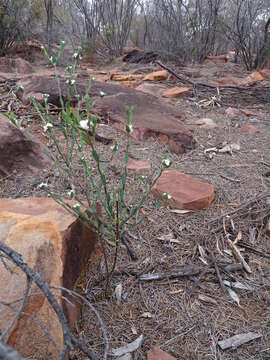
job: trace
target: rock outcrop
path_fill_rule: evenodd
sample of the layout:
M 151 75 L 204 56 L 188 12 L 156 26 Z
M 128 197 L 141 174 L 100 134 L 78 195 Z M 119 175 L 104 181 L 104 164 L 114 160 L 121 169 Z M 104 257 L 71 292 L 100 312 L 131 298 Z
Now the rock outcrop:
M 99 115 L 109 119 L 113 126 L 122 130 L 126 122 L 126 107 L 133 105 L 135 110 L 133 124 L 134 131 L 131 135 L 138 140 L 143 140 L 149 137 L 154 136 L 159 137 L 161 141 L 168 145 L 171 150 L 176 153 L 182 153 L 193 148 L 195 144 L 192 133 L 184 124 L 184 117 L 183 113 L 173 106 L 149 94 L 146 94 L 140 91 L 113 83 L 104 83 L 95 81 L 91 89 L 91 97 L 95 99 L 95 106 L 92 110 Z M 24 86 L 24 92 L 18 90 L 17 95 L 26 105 L 30 100 L 30 96 L 33 95 L 38 99 L 41 93 L 47 93 L 49 96 L 49 102 L 58 106 L 60 105 L 57 85 L 53 77 L 32 76 L 23 80 L 19 83 Z M 78 93 L 85 94 L 88 85 L 87 81 L 80 79 L 76 79 L 76 86 Z M 61 79 L 60 85 L 61 85 L 63 101 L 67 99 L 67 85 L 65 80 Z M 102 99 L 99 96 L 101 90 L 105 95 Z M 75 104 L 77 100 L 75 97 L 72 100 Z
M 0 199 L 0 242 L 4 243 L 19 253 L 24 261 L 33 269 L 50 285 L 73 289 L 82 272 L 85 268 L 90 257 L 94 253 L 97 237 L 92 229 L 88 229 L 78 220 L 50 198 L 25 198 L 23 199 Z M 46 329 L 54 340 L 58 348 L 61 349 L 63 342 L 62 330 L 54 312 L 37 287 L 33 284 L 24 308 L 24 312 L 12 327 L 8 335 L 8 344 L 20 352 L 22 356 L 37 359 L 59 359 L 52 343 L 42 328 Z M 23 298 L 26 285 L 26 277 L 24 273 L 11 263 L 7 262 L 11 273 L 0 261 L 0 299 L 9 303 Z M 78 316 L 78 306 L 64 301 L 61 296 L 61 291 L 55 291 L 56 298 L 62 307 L 67 318 L 71 329 Z M 6 328 L 6 319 L 10 324 L 14 316 L 14 311 L 18 310 L 21 301 L 13 303 L 13 308 L 7 307 L 1 307 L 0 326 L 0 333 Z M 73 299 L 64 294 L 70 302 L 75 303 Z
M 18 129 L 15 125 L 11 124 L 8 118 L 1 114 L 0 115 L 0 174 L 5 176 L 10 175 L 15 172 L 25 175 L 36 175 L 44 168 L 49 165 L 49 161 L 44 152 L 42 145 L 29 137 L 25 136 L 22 131 Z

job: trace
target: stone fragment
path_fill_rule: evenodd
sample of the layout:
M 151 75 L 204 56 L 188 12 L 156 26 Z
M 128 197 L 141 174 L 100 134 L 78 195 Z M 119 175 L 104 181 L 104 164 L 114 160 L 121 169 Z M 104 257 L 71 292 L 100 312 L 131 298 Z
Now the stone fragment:
M 0 174 L 5 176 L 10 175 L 14 172 L 23 174 L 24 175 L 36 175 L 44 168 L 49 165 L 49 161 L 45 154 L 42 145 L 29 137 L 25 136 L 22 131 L 18 129 L 15 125 L 11 124 L 8 118 L 1 114 L 0 115 Z
M 166 89 L 167 88 L 163 85 L 151 83 L 145 82 L 141 83 L 136 89 L 137 90 L 157 97 L 162 95 L 162 94 Z
M 244 108 L 243 108 L 239 110 L 241 111 L 241 112 L 248 117 L 256 117 L 257 115 L 257 113 L 251 110 Z
M 202 128 L 206 129 L 210 129 L 209 130 L 217 127 L 218 125 L 214 122 L 215 121 L 209 118 L 202 118 L 197 120 L 194 123 Z
M 239 117 L 240 113 L 239 109 L 230 107 L 228 108 L 227 108 L 225 112 L 226 116 L 232 119 L 235 119 Z
M 241 79 L 239 78 L 237 78 L 233 76 L 224 76 L 226 77 L 221 77 L 216 80 L 218 84 L 223 85 L 235 85 L 237 86 L 241 84 Z
M 263 71 L 253 71 L 252 73 L 241 80 L 240 85 L 245 86 L 250 86 L 255 85 L 260 82 L 265 80 L 265 75 Z
M 255 125 L 250 124 L 246 124 L 241 127 L 241 132 L 246 133 L 250 135 L 253 135 L 259 132 L 259 131 Z
M 147 352 L 147 360 L 176 360 L 176 358 L 161 350 L 159 347 L 156 346 Z
M 6 73 L 25 74 L 29 74 L 34 72 L 34 68 L 33 67 L 30 63 L 26 61 L 21 58 L 11 58 L 6 56 L 4 57 L 0 57 L 0 72 Z
M 133 81 L 143 79 L 144 75 L 142 74 L 112 74 L 111 76 L 111 80 L 115 81 L 124 82 L 129 81 Z
M 174 87 L 169 89 L 165 91 L 164 90 L 163 96 L 169 98 L 179 98 L 184 97 L 190 95 L 190 88 L 186 87 Z
M 54 201 L 48 198 L 22 198 L 20 199 L 0 199 L 0 241 L 19 253 L 28 266 L 35 270 L 50 285 L 61 286 L 72 290 L 91 257 L 95 252 L 97 240 L 97 235 L 91 228 L 87 228 L 78 220 Z M 25 358 L 58 360 L 58 355 L 52 343 L 41 327 L 45 328 L 53 339 L 60 350 L 63 345 L 63 339 L 61 326 L 53 310 L 38 289 L 36 285 L 32 284 L 29 296 L 24 309 L 28 316 L 22 314 L 12 327 L 7 337 L 8 344 L 16 349 Z M 9 303 L 23 298 L 26 284 L 26 276 L 21 270 L 10 262 L 7 263 L 12 272 L 8 271 L 6 267 L 0 261 L 0 299 Z M 62 291 L 56 291 L 56 299 L 66 315 L 71 331 L 80 313 L 77 302 L 65 293 L 68 303 L 60 296 Z M 14 311 L 8 307 L 1 306 L 0 327 L 0 333 L 6 328 L 6 320 L 10 324 L 14 316 Z M 13 304 L 13 310 L 18 310 L 21 301 Z
M 153 72 L 151 73 L 146 75 L 143 80 L 146 81 L 157 81 L 166 80 L 168 77 L 168 71 L 164 70 L 162 70 L 160 71 Z
M 133 171 L 137 173 L 141 173 L 152 170 L 151 169 L 151 165 L 149 161 L 147 160 L 138 160 L 131 158 L 129 158 L 128 163 L 128 170 Z
M 270 235 L 270 218 L 269 217 L 267 224 L 266 229 L 266 233 L 269 237 Z
M 168 170 L 163 172 L 163 173 L 153 188 L 152 193 L 157 197 L 164 200 L 164 194 L 168 194 L 168 200 L 166 200 L 167 204 L 172 208 L 176 209 L 197 210 L 203 209 L 209 207 L 214 198 L 214 187 L 210 184 L 197 179 L 193 177 L 180 172 L 176 170 Z

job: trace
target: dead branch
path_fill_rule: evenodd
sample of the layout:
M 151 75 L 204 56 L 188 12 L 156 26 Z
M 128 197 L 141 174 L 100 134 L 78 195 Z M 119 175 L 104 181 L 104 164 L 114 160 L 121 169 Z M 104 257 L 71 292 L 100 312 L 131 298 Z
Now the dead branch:
M 182 277 L 187 277 L 194 276 L 198 275 L 202 273 L 207 274 L 213 273 L 216 271 L 212 268 L 208 267 L 209 268 L 191 265 L 185 265 L 180 267 L 169 270 L 165 272 L 161 272 L 150 274 L 146 274 L 140 275 L 138 279 L 141 281 L 152 281 L 157 280 L 170 279 Z M 219 267 L 228 272 L 234 272 L 238 271 L 243 270 L 243 266 L 239 263 L 235 264 L 229 264 L 219 263 Z
M 0 360 L 23 360 L 23 359 L 18 352 L 17 352 L 13 349 L 8 346 L 0 341 Z
M 0 252 L 7 256 L 10 260 L 24 272 L 28 278 L 36 284 L 48 301 L 55 312 L 61 325 L 63 334 L 64 342 L 63 348 L 60 353 L 59 360 L 64 360 L 67 351 L 72 350 L 74 345 L 86 355 L 89 359 L 93 360 L 97 360 L 97 357 L 83 344 L 77 339 L 73 336 L 69 329 L 67 320 L 63 312 L 56 299 L 52 293 L 49 285 L 42 279 L 40 275 L 33 270 L 26 264 L 18 253 L 0 241 Z
M 210 257 L 215 269 L 216 274 L 221 288 L 224 294 L 226 292 L 224 283 L 223 282 L 219 269 L 218 264 L 217 266 L 217 262 L 212 252 L 210 252 Z
M 267 191 L 257 196 L 253 199 L 243 204 L 238 208 L 232 211 L 230 211 L 221 215 L 210 220 L 207 224 L 210 225 L 214 223 L 219 222 L 221 219 L 222 221 L 224 217 L 230 217 L 244 210 L 246 210 L 251 206 L 260 201 L 270 196 L 270 191 Z
M 243 267 L 246 272 L 250 274 L 252 272 L 249 266 L 241 254 L 239 250 L 235 244 L 229 239 L 227 239 L 227 241 L 229 245 L 236 260 L 242 263 Z
M 264 84 L 256 84 L 258 85 L 243 87 L 245 86 L 227 85 L 222 86 L 218 85 L 193 81 L 186 77 L 178 74 L 173 70 L 163 64 L 159 61 L 154 62 L 173 75 L 182 83 L 193 87 L 193 93 L 200 98 L 219 95 L 223 104 L 228 105 L 235 104 L 239 104 L 241 98 L 241 102 L 250 104 L 265 103 L 269 103 L 270 99 L 270 83 L 268 82 Z

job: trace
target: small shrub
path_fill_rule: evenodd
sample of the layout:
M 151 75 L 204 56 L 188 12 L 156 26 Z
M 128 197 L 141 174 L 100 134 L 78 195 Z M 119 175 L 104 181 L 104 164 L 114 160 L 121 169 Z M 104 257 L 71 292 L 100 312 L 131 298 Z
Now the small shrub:
M 128 229 L 132 229 L 140 224 L 144 220 L 145 216 L 141 214 L 141 209 L 149 195 L 153 186 L 161 175 L 164 169 L 171 165 L 171 161 L 165 157 L 157 172 L 150 181 L 146 182 L 146 177 L 140 177 L 139 188 L 136 194 L 136 200 L 128 201 L 127 196 L 127 179 L 128 173 L 127 169 L 130 147 L 130 138 L 133 130 L 132 123 L 134 108 L 130 107 L 126 109 L 127 119 L 125 126 L 126 141 L 124 157 L 120 180 L 112 185 L 110 181 L 113 177 L 109 165 L 114 159 L 118 152 L 118 145 L 116 141 L 111 148 L 111 156 L 107 163 L 102 162 L 96 146 L 95 137 L 99 121 L 98 117 L 92 114 L 93 103 L 91 102 L 90 93 L 93 80 L 90 79 L 88 88 L 84 96 L 77 93 L 75 76 L 74 76 L 80 56 L 80 49 L 73 55 L 74 63 L 66 69 L 68 76 L 67 84 L 68 88 L 68 97 L 65 103 L 61 97 L 60 78 L 56 75 L 56 81 L 59 87 L 59 94 L 61 101 L 61 110 L 60 114 L 61 124 L 58 129 L 52 124 L 50 111 L 48 103 L 48 94 L 43 96 L 44 104 L 42 105 L 32 98 L 32 102 L 42 121 L 44 130 L 48 135 L 56 151 L 46 153 L 54 162 L 56 168 L 63 172 L 69 180 L 71 189 L 64 195 L 55 193 L 47 183 L 42 183 L 38 186 L 47 192 L 53 199 L 67 210 L 81 219 L 87 227 L 93 227 L 97 231 L 104 254 L 107 277 L 107 287 L 111 275 L 115 268 L 118 257 L 119 247 L 124 234 Z M 45 56 L 55 69 L 65 46 L 63 42 L 57 57 L 50 57 L 43 47 L 43 51 Z M 115 248 L 113 264 L 109 269 L 106 249 L 108 244 L 112 244 Z M 82 173 L 86 181 L 86 189 L 79 189 L 80 185 L 75 185 L 76 173 Z M 75 95 L 79 101 L 76 109 L 71 106 L 71 99 Z M 66 201 L 67 197 L 75 201 L 73 205 Z M 81 103 L 85 104 L 86 111 L 81 110 Z M 59 131 L 64 141 L 59 141 Z M 102 91 L 99 96 L 103 97 L 105 95 Z M 91 154 L 90 159 L 85 154 Z M 141 194 L 138 199 L 137 194 Z M 12 119 L 13 123 L 17 122 Z

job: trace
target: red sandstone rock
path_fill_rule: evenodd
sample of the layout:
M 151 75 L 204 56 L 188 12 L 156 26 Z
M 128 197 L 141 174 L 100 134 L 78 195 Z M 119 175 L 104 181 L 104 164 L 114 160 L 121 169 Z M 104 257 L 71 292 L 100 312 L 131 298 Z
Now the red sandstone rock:
M 6 73 L 25 74 L 29 74 L 34 72 L 32 65 L 28 62 L 20 58 L 19 58 L 0 57 L 0 72 Z
M 151 73 L 146 75 L 143 80 L 146 81 L 155 81 L 166 80 L 168 77 L 168 71 L 164 70 L 162 70 L 160 71 L 153 72 Z
M 166 89 L 166 88 L 164 85 L 156 84 L 145 82 L 141 83 L 136 89 L 136 90 L 155 96 L 161 96 L 162 94 Z
M 254 111 L 247 109 L 240 109 L 241 112 L 248 117 L 253 117 L 257 116 L 257 112 L 256 114 Z
M 184 97 L 190 95 L 190 88 L 186 87 L 174 87 L 169 89 L 165 91 L 164 90 L 163 96 L 169 98 L 179 98 Z
M 22 259 L 32 268 L 39 273 L 49 285 L 62 286 L 72 290 L 89 260 L 90 256 L 94 253 L 97 240 L 96 233 L 90 228 L 86 228 L 83 224 L 54 201 L 48 198 L 23 198 L 21 199 L 0 199 L 0 240 L 22 255 Z M 61 327 L 54 312 L 33 283 L 30 292 L 30 296 L 27 301 L 24 310 L 29 316 L 22 315 L 16 322 L 8 335 L 8 344 L 16 349 L 24 358 L 58 360 L 58 355 L 47 335 L 39 327 L 43 326 L 54 340 L 58 348 L 62 348 L 63 342 Z M 0 298 L 10 302 L 23 298 L 26 282 L 26 276 L 14 265 L 8 262 L 11 274 L 0 261 Z M 58 302 L 62 307 L 72 329 L 79 315 L 78 305 L 73 306 L 57 296 Z M 10 308 L 1 306 L 0 332 L 6 328 L 6 321 L 11 322 L 15 314 Z M 14 303 L 14 310 L 18 309 L 21 303 Z M 37 322 L 31 321 L 31 316 L 35 318 Z M 65 295 L 75 304 L 73 299 Z
M 255 85 L 260 82 L 265 80 L 266 77 L 263 71 L 253 71 L 252 73 L 243 79 L 241 80 L 240 85 L 245 86 L 250 86 Z
M 49 165 L 48 159 L 45 155 L 42 145 L 30 138 L 25 136 L 22 131 L 18 129 L 15 125 L 11 124 L 8 118 L 1 114 L 0 115 L 0 174 L 5 175 L 11 175 L 14 171 L 27 175 L 36 175 L 44 168 Z
M 256 127 L 255 125 L 250 124 L 246 124 L 241 127 L 241 131 L 244 133 L 249 133 L 247 134 L 253 135 L 259 132 L 259 131 Z
M 158 180 L 152 190 L 153 194 L 157 197 L 163 199 L 164 193 L 169 194 L 169 200 L 167 200 L 168 205 L 173 208 L 181 209 L 194 210 L 198 210 L 209 207 L 214 198 L 214 187 L 210 184 L 197 179 L 191 176 L 182 173 L 176 170 L 168 170 L 163 172 L 162 176 Z
M 192 133 L 184 124 L 184 115 L 180 110 L 154 96 L 114 83 L 103 83 L 95 81 L 91 89 L 90 96 L 95 99 L 96 103 L 94 110 L 98 115 L 107 117 L 113 126 L 121 130 L 125 129 L 126 117 L 126 106 L 134 105 L 133 131 L 132 136 L 138 140 L 143 140 L 153 136 L 159 137 L 162 133 L 170 138 L 170 148 L 178 153 L 182 153 L 193 148 L 195 144 Z M 45 93 L 49 95 L 48 102 L 59 106 L 59 99 L 58 88 L 54 78 L 47 76 L 32 76 L 25 79 L 17 85 L 24 85 L 24 92 L 17 90 L 17 95 L 25 104 L 29 103 L 30 94 L 34 94 Z M 76 85 L 78 93 L 85 94 L 88 85 L 88 81 L 81 79 L 76 79 Z M 64 79 L 61 79 L 60 83 L 62 91 L 62 95 L 64 102 L 67 98 L 67 85 Z M 107 95 L 102 100 L 99 96 L 101 90 Z M 70 101 L 76 103 L 77 99 L 75 97 Z
M 128 170 L 133 171 L 137 173 L 141 173 L 146 171 L 150 171 L 151 169 L 151 165 L 149 161 L 145 160 L 138 160 L 131 158 L 129 158 L 128 163 Z
M 147 352 L 147 360 L 176 360 L 176 358 L 163 351 L 158 347 L 155 347 L 153 348 Z
M 240 111 L 239 110 L 235 108 L 230 107 L 228 108 L 227 108 L 225 112 L 226 116 L 232 119 L 235 119 L 239 117 L 240 113 Z

